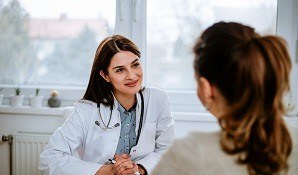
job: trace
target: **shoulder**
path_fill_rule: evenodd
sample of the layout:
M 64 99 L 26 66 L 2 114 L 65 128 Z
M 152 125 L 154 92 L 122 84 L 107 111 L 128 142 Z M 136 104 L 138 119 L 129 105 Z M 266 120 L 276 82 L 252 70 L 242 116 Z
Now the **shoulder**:
M 145 87 L 145 89 L 143 91 L 144 94 L 152 95 L 154 96 L 158 96 L 162 95 L 163 96 L 167 96 L 167 93 L 163 90 L 159 88 L 153 87 Z
M 204 149 L 215 149 L 213 148 L 214 146 L 218 147 L 220 138 L 220 131 L 217 131 L 213 132 L 192 132 L 190 133 L 185 137 L 176 141 L 176 143 L 175 143 L 177 148 L 183 148 L 192 152 L 201 152 L 199 153 L 207 151 Z
M 83 100 L 79 100 L 73 103 L 73 106 L 77 109 L 85 108 L 89 108 L 96 107 L 97 105 L 97 104 L 91 101 L 82 99 Z
M 82 117 L 85 116 L 89 116 L 91 115 L 93 110 L 97 108 L 97 104 L 91 101 L 87 100 L 78 100 L 77 102 L 73 103 L 74 109 L 78 114 L 78 115 Z
M 201 136 L 206 137 L 207 137 L 208 133 L 207 135 L 203 133 L 190 133 L 185 137 L 178 139 L 174 140 L 173 144 L 163 156 L 158 164 L 155 169 L 153 174 L 184 174 L 188 172 L 188 174 L 193 174 L 194 172 L 199 173 L 198 164 L 199 161 L 200 163 L 200 159 L 204 159 L 205 156 L 200 154 L 198 151 L 198 147 L 205 143 L 201 140 Z
M 175 139 L 172 145 L 162 157 L 157 165 L 153 171 L 152 175 L 165 174 L 185 174 L 185 172 L 193 171 L 194 165 L 193 166 L 194 158 L 196 157 L 193 153 L 193 148 L 188 145 L 192 145 L 185 141 L 189 141 L 189 138 L 184 138 L 180 139 Z
M 216 131 L 212 132 L 193 132 L 188 135 L 189 138 L 193 138 L 194 141 L 196 141 L 200 140 L 200 142 L 204 141 L 208 142 L 212 142 L 217 141 L 220 139 L 221 132 L 219 131 Z
M 212 142 L 216 142 L 219 140 L 220 132 L 193 132 L 191 133 L 190 133 L 186 136 L 182 138 L 178 139 L 175 140 L 170 150 L 169 151 L 170 154 L 175 154 L 179 156 L 179 157 L 183 157 L 186 159 L 195 155 L 203 148 L 200 147 L 205 147 L 205 145 L 208 147 L 210 147 Z
M 165 91 L 158 88 L 152 87 L 147 87 L 142 91 L 145 99 L 150 99 L 150 101 L 157 102 L 157 104 L 159 104 L 158 102 L 169 101 L 168 95 Z

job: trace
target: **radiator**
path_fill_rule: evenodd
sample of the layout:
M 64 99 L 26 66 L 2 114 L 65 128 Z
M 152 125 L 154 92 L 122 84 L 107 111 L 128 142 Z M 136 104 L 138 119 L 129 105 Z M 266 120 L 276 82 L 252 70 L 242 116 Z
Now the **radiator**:
M 20 132 L 14 135 L 13 144 L 13 174 L 16 175 L 40 175 L 40 173 L 38 169 L 39 156 L 42 151 L 48 142 L 51 135 L 49 134 L 26 133 L 25 133 Z

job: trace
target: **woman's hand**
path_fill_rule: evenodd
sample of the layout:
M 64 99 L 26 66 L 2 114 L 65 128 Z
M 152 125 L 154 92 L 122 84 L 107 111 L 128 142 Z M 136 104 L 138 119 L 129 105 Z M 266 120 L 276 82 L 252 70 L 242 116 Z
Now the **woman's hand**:
M 138 168 L 137 164 L 136 164 L 131 160 L 129 155 L 125 154 L 119 155 L 121 156 L 115 155 L 115 157 L 116 163 L 114 164 L 115 170 L 115 175 L 133 175 L 134 173 L 139 171 Z
M 114 175 L 115 174 L 114 169 L 114 165 L 112 164 L 108 165 L 103 165 L 96 173 L 96 175 Z
M 139 166 L 138 167 L 138 172 L 140 172 L 140 174 L 144 175 L 148 172 L 141 166 L 143 165 Z

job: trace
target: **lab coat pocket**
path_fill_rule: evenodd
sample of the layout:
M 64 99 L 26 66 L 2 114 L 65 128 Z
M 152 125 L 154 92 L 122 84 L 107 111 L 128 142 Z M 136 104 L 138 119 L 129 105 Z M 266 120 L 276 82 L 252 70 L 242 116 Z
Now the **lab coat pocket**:
M 146 155 L 154 151 L 155 147 L 155 143 L 156 129 L 156 123 L 146 123 L 144 124 L 144 128 L 141 132 L 140 138 L 138 146 L 139 152 L 141 154 Z

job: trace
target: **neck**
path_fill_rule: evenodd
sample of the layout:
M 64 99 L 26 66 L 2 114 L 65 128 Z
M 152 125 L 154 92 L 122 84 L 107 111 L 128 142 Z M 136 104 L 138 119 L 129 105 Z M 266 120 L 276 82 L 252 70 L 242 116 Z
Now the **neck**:
M 136 99 L 136 95 L 130 95 L 132 94 L 127 95 L 129 94 L 114 93 L 115 97 L 120 104 L 127 110 L 131 109 L 132 108 L 134 104 Z

